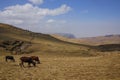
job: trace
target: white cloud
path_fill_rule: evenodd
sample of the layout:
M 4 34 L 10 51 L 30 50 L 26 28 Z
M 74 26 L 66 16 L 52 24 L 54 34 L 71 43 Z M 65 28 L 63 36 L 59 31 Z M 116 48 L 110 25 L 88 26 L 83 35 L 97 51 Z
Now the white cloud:
M 29 0 L 31 3 L 36 5 L 43 4 L 44 0 Z
M 57 15 L 64 14 L 72 9 L 68 6 L 64 4 L 65 5 L 63 5 L 60 7 L 53 10 L 49 11 L 49 14 L 54 16 Z
M 64 14 L 70 11 L 71 9 L 69 6 L 65 5 L 66 4 L 60 6 L 60 7 L 53 9 L 44 8 L 40 8 L 37 6 L 33 6 L 32 4 L 28 3 L 27 3 L 23 5 L 16 5 L 7 7 L 2 11 L 0 11 L 0 22 L 2 22 L 9 23 L 14 25 L 15 24 L 24 24 L 22 23 L 27 24 L 39 24 L 40 20 L 41 22 L 43 18 L 44 20 L 44 17 L 49 16 L 54 16 Z
M 46 21 L 46 23 L 51 24 L 51 23 L 58 24 L 63 24 L 67 22 L 64 20 L 58 20 L 50 19 Z
M 56 21 L 54 19 L 50 19 L 46 21 L 48 22 L 46 23 L 52 23 Z

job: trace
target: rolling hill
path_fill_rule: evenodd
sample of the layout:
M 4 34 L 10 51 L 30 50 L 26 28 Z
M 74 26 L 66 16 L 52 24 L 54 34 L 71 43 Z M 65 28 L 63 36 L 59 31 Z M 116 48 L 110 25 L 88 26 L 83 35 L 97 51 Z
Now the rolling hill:
M 79 44 L 89 45 L 89 48 L 96 49 L 98 51 L 120 51 L 120 35 L 109 35 L 103 36 L 93 37 L 79 38 L 81 39 L 77 38 L 73 39 L 72 37 L 72 39 L 58 35 L 54 35 L 56 34 L 52 35 L 54 34 L 50 35 L 58 39 L 69 42 Z
M 93 51 L 111 51 L 118 50 L 119 52 L 120 48 L 119 49 L 120 44 L 119 43 L 117 44 L 113 44 L 107 45 L 102 44 L 97 46 L 93 43 L 89 41 L 91 38 L 90 39 L 86 38 L 81 40 L 79 39 L 73 39 L 62 37 L 61 37 L 54 35 L 45 34 L 32 32 L 27 30 L 24 30 L 20 28 L 18 28 L 14 26 L 7 24 L 0 23 L 0 49 L 2 53 L 6 52 L 14 54 L 27 53 L 32 53 L 36 52 L 37 53 L 48 54 L 53 55 L 51 54 L 67 55 L 76 55 L 74 56 L 83 55 L 90 56 Z M 112 37 L 114 36 L 105 36 L 108 38 L 112 38 L 110 39 L 112 40 L 106 39 L 106 42 L 109 40 L 108 42 L 113 41 L 114 41 Z M 105 39 L 105 38 L 102 37 L 102 39 Z M 118 37 L 119 38 L 115 40 L 117 40 L 120 38 Z M 93 42 L 95 41 L 93 40 L 92 40 Z M 114 47 L 110 47 L 113 46 L 114 45 Z M 97 39 L 96 37 L 95 39 Z
M 70 53 L 73 54 L 71 53 L 77 54 L 81 52 L 82 51 L 87 51 L 89 49 L 88 45 L 77 44 L 64 41 L 58 39 L 47 34 L 37 33 L 26 30 L 21 29 L 11 25 L 0 23 L 0 44 L 2 48 L 5 48 L 5 50 L 16 52 L 20 52 L 21 47 L 26 49 L 23 49 L 23 52 L 35 52 L 50 53 L 55 54 L 53 53 L 57 54 L 55 53 L 62 54 Z M 28 46 L 28 48 L 27 48 L 24 47 Z

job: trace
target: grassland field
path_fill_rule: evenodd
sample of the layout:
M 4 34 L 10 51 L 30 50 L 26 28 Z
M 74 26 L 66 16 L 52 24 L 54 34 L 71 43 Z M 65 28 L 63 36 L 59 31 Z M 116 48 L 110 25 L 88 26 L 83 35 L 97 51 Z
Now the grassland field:
M 120 52 L 115 52 L 107 53 L 107 52 L 103 54 L 105 55 L 94 56 L 92 57 L 74 56 L 51 55 L 39 53 L 29 54 L 17 55 L 13 55 L 15 58 L 16 62 L 12 62 L 12 61 L 5 62 L 5 55 L 1 55 L 0 58 L 0 80 L 120 80 Z M 29 67 L 27 66 L 29 65 L 25 64 L 26 67 L 25 68 L 21 68 L 19 65 L 20 61 L 19 58 L 22 56 L 30 56 L 33 55 L 39 56 L 41 63 L 42 64 L 37 64 L 37 66 L 35 67 Z

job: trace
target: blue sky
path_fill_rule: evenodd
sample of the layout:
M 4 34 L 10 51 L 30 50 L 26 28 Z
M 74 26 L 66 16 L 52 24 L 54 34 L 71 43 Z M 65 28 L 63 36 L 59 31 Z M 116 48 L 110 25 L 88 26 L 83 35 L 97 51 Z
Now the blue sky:
M 90 37 L 103 35 L 116 34 L 120 34 L 120 0 L 1 0 L 0 5 L 0 23 L 6 23 L 14 25 L 18 27 L 30 30 L 35 32 L 50 33 L 71 33 L 78 37 Z

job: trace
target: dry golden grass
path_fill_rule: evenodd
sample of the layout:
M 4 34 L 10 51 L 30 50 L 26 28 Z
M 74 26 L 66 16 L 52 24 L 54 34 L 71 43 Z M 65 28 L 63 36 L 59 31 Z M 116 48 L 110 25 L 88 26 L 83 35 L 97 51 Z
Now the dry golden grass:
M 63 56 L 53 55 L 55 56 L 47 55 L 42 55 L 37 53 L 31 54 L 18 55 L 14 55 L 16 62 L 15 63 L 11 62 L 5 62 L 3 54 L 1 57 L 0 55 L 0 80 L 120 80 L 120 56 L 119 52 L 115 52 L 114 54 L 112 53 L 105 53 L 105 55 L 90 57 L 73 57 Z M 37 67 L 32 67 L 28 68 L 27 65 L 28 64 L 25 64 L 26 68 L 22 68 L 18 65 L 19 63 L 19 58 L 22 56 L 32 56 L 30 55 L 35 55 L 39 56 L 42 64 L 38 64 Z

